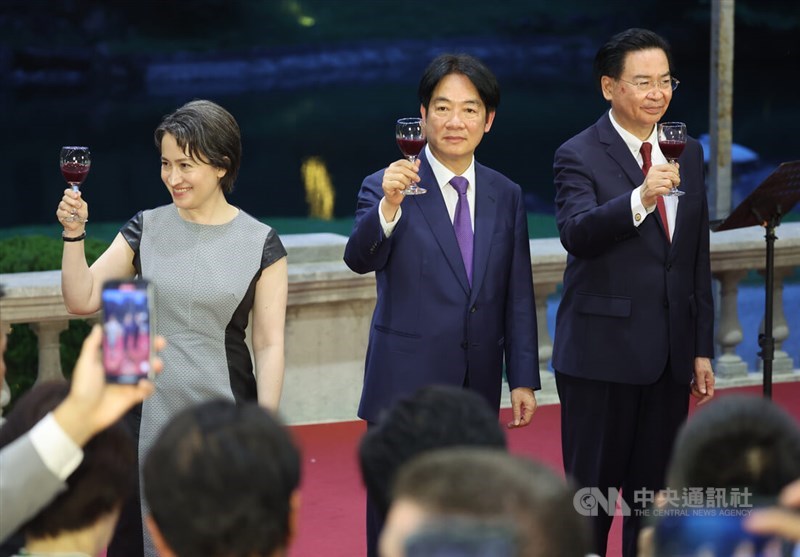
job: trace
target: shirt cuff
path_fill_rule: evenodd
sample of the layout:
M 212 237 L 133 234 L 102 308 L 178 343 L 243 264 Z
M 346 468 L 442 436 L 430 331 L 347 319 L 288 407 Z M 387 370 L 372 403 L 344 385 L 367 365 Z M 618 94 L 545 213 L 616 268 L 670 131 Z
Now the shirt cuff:
M 391 234 L 395 228 L 400 219 L 402 215 L 402 208 L 398 206 L 398 209 L 394 219 L 392 222 L 387 222 L 385 218 L 381 209 L 381 204 L 383 203 L 383 199 L 379 202 L 378 211 L 381 226 L 383 231 L 386 238 L 390 237 Z
M 30 430 L 30 440 L 45 465 L 55 476 L 64 481 L 77 469 L 83 458 L 83 451 L 66 433 L 59 425 L 51 411 Z
M 641 202 L 641 190 L 643 186 L 640 186 L 633 190 L 631 195 L 630 202 L 633 224 L 636 228 L 643 222 L 647 216 L 655 210 L 655 206 L 647 210 Z

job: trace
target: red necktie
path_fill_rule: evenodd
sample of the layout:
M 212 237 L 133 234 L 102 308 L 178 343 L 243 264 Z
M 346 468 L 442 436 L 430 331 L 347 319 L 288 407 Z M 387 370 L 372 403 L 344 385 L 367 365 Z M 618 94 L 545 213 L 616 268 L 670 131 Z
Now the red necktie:
M 671 242 L 665 204 L 663 196 L 657 196 L 657 207 L 668 242 Z M 646 176 L 651 166 L 651 155 L 652 145 L 648 142 L 643 142 L 640 149 L 643 161 L 642 170 L 644 175 Z

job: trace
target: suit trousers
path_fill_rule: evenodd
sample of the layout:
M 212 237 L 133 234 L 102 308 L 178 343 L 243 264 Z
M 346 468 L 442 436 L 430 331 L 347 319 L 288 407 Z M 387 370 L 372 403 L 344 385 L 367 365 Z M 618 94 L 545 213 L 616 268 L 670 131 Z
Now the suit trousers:
M 378 557 L 378 541 L 385 522 L 386 516 L 379 510 L 379 506 L 373 503 L 369 488 L 367 489 L 366 506 L 366 557 Z M 372 422 L 367 422 L 367 429 L 374 428 L 376 424 Z
M 596 487 L 605 495 L 610 488 L 622 489 L 622 496 L 632 510 L 631 515 L 623 518 L 623 556 L 635 557 L 641 521 L 635 510 L 648 506 L 634 503 L 635 493 L 643 491 L 655 493 L 665 487 L 666 472 L 676 435 L 688 413 L 689 384 L 679 384 L 672 376 L 667 363 L 666 369 L 655 383 L 647 385 L 633 385 L 586 379 L 555 372 L 556 384 L 561 403 L 562 453 L 565 471 L 579 487 Z M 599 508 L 596 516 L 590 517 L 595 542 L 593 552 L 605 557 L 609 530 L 613 517 Z

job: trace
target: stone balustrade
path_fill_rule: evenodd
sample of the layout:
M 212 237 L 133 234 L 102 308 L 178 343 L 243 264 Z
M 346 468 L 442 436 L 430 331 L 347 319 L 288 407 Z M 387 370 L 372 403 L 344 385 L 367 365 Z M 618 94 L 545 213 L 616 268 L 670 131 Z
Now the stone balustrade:
M 375 301 L 374 276 L 351 273 L 342 260 L 346 237 L 325 233 L 282 236 L 289 254 L 289 293 L 286 327 L 286 373 L 281 409 L 284 419 L 290 424 L 313 423 L 354 419 L 360 393 L 370 320 Z M 752 372 L 734 350 L 744 337 L 737 313 L 738 285 L 750 270 L 763 270 L 765 266 L 765 245 L 763 228 L 752 228 L 711 234 L 711 271 L 718 282 L 718 355 L 715 368 L 721 381 L 740 383 Z M 7 295 L 0 302 L 0 316 L 4 322 L 31 324 L 39 339 L 39 379 L 61 377 L 57 338 L 75 316 L 67 313 L 60 295 L 60 271 L 30 273 L 0 274 L 0 284 L 5 284 Z M 531 240 L 539 335 L 539 351 L 543 382 L 540 402 L 555 401 L 555 391 L 548 365 L 552 352 L 552 341 L 548 329 L 548 299 L 554 295 L 561 282 L 566 261 L 566 253 L 557 238 Z M 789 333 L 782 303 L 782 280 L 800 266 L 800 223 L 787 223 L 778 227 L 775 248 L 775 269 L 774 335 L 777 345 L 773 370 L 778 381 L 793 374 L 793 359 L 780 348 Z

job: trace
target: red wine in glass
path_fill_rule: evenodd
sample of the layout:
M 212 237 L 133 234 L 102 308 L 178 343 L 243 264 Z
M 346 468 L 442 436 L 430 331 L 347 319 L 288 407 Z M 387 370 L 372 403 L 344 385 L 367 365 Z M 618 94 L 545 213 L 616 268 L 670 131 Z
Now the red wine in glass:
M 398 146 L 403 154 L 410 162 L 414 163 L 425 144 L 426 140 L 424 128 L 421 118 L 400 118 L 396 124 L 396 133 L 395 135 Z M 412 184 L 402 191 L 403 195 L 417 195 L 427 193 L 426 189 L 415 184 Z
M 661 151 L 671 164 L 677 161 L 686 146 L 686 141 L 668 140 L 659 140 L 659 146 Z
M 61 165 L 61 171 L 64 178 L 73 188 L 77 188 L 85 179 L 89 171 L 90 165 L 73 162 L 66 162 Z
M 409 139 L 399 138 L 396 140 L 401 151 L 407 158 L 412 157 L 416 158 L 423 148 L 426 142 L 424 139 Z
M 91 155 L 88 147 L 82 146 L 65 146 L 61 148 L 60 159 L 60 167 L 62 175 L 75 192 L 78 192 L 80 186 L 86 178 L 90 169 L 91 163 Z M 65 219 L 69 222 L 82 222 L 82 219 L 74 213 Z
M 666 122 L 658 124 L 658 141 L 659 147 L 662 153 L 671 164 L 675 164 L 686 146 L 687 134 L 685 123 L 679 122 Z M 685 193 L 674 186 L 666 196 L 679 196 Z

